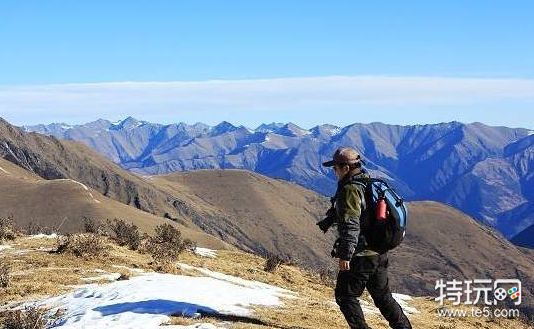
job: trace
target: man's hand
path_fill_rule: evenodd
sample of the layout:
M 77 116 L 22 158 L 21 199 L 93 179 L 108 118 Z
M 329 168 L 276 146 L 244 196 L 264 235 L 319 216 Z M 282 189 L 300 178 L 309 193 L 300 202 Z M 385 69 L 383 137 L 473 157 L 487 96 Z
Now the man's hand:
M 346 271 L 350 270 L 350 261 L 339 259 L 339 270 L 342 271 Z

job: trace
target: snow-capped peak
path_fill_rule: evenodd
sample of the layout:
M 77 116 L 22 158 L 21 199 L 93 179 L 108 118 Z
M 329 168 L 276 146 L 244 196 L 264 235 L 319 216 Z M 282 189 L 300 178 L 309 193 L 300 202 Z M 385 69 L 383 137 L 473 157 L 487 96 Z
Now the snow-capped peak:
M 307 130 L 300 127 L 293 123 L 287 123 L 282 127 L 275 132 L 276 134 L 293 137 L 300 137 L 302 136 L 311 134 L 311 132 Z
M 146 123 L 147 122 L 141 121 L 140 121 L 130 116 L 123 120 L 118 122 L 119 123 L 113 123 L 113 125 L 112 129 L 117 130 L 125 129 L 130 130 L 138 127 Z
M 310 131 L 311 131 L 314 137 L 326 136 L 331 137 L 336 135 L 340 133 L 341 129 L 337 126 L 329 124 L 325 124 L 313 127 Z
M 274 132 L 279 129 L 283 127 L 285 125 L 282 123 L 278 123 L 272 122 L 274 123 L 266 124 L 262 124 L 255 129 L 256 132 Z

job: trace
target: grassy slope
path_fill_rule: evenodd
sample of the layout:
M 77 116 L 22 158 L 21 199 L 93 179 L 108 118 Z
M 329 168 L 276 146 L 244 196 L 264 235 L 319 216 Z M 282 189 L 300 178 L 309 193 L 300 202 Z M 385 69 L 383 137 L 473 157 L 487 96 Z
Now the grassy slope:
M 12 215 L 19 226 L 26 227 L 31 221 L 55 230 L 59 229 L 63 232 L 71 232 L 80 231 L 83 227 L 83 217 L 103 220 L 117 218 L 124 219 L 136 224 L 142 231 L 151 232 L 155 226 L 164 223 L 170 223 L 180 229 L 185 236 L 204 245 L 216 248 L 231 248 L 229 245 L 214 237 L 201 231 L 198 227 L 191 225 L 186 226 L 145 212 L 103 196 L 97 191 L 91 188 L 85 189 L 82 185 L 70 180 L 45 180 L 1 158 L 0 165 L 5 171 L 0 170 L 0 184 L 2 191 L 0 195 L 0 216 L 6 217 Z
M 150 181 L 155 185 L 173 195 L 178 195 L 198 212 L 211 215 L 205 217 L 204 223 L 208 228 L 231 232 L 231 241 L 246 250 L 262 251 L 267 250 L 271 252 L 286 255 L 290 254 L 305 263 L 312 265 L 323 264 L 328 259 L 334 237 L 332 233 L 324 235 L 315 224 L 330 205 L 326 199 L 311 191 L 287 182 L 268 178 L 261 175 L 242 170 L 202 170 L 198 171 L 150 177 Z
M 276 308 L 255 308 L 254 320 L 268 325 L 251 324 L 252 320 L 248 319 L 233 323 L 231 328 L 259 328 L 276 327 L 287 328 L 291 327 L 304 328 L 347 328 L 333 300 L 333 289 L 322 283 L 318 276 L 291 266 L 282 265 L 274 274 L 263 271 L 264 260 L 251 254 L 234 251 L 219 251 L 217 259 L 205 258 L 187 252 L 181 255 L 180 262 L 240 277 L 259 281 L 290 289 L 298 293 L 299 298 L 285 300 L 284 306 Z M 54 240 L 46 239 L 27 239 L 19 238 L 13 243 L 14 249 L 0 252 L 0 261 L 13 263 L 13 284 L 8 289 L 0 289 L 0 306 L 6 303 L 35 299 L 46 296 L 59 294 L 73 289 L 72 285 L 85 283 L 80 278 L 98 274 L 97 269 L 102 269 L 111 272 L 125 272 L 129 275 L 136 274 L 127 270 L 119 270 L 112 265 L 150 270 L 150 257 L 121 247 L 113 246 L 109 258 L 86 261 L 66 254 L 49 254 L 45 249 L 54 247 Z M 437 304 L 430 298 L 415 298 L 410 304 L 421 312 L 410 317 L 415 328 L 441 329 L 510 328 L 528 329 L 527 325 L 521 324 L 518 320 L 452 319 L 438 318 L 435 311 Z M 373 328 L 387 328 L 386 324 L 378 315 L 369 315 L 368 319 Z M 171 321 L 177 324 L 187 324 L 199 321 L 177 317 Z M 186 275 L 200 275 L 197 273 L 184 273 L 177 269 L 175 273 Z M 200 321 L 216 323 L 219 319 L 201 319 Z M 364 300 L 369 301 L 368 296 L 364 296 Z

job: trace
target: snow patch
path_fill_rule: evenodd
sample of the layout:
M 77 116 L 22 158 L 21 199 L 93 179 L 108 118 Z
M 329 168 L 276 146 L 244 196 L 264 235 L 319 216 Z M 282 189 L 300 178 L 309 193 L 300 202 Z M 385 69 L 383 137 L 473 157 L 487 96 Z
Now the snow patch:
M 280 297 L 282 289 L 276 287 L 219 274 L 210 271 L 211 277 L 197 277 L 155 273 L 150 273 L 134 277 L 124 281 L 117 281 L 103 285 L 91 284 L 83 286 L 70 293 L 55 297 L 49 298 L 37 303 L 37 306 L 50 308 L 50 314 L 55 314 L 59 309 L 64 311 L 62 319 L 56 328 L 110 328 L 131 329 L 138 328 L 155 329 L 170 320 L 169 315 L 180 315 L 190 317 L 197 317 L 202 313 L 217 313 L 231 315 L 246 316 L 250 314 L 248 307 L 252 305 L 271 306 L 281 305 Z M 196 325 L 185 328 L 215 328 L 205 325 L 200 326 Z M 247 284 L 237 284 L 232 281 L 243 283 L 248 282 Z M 184 326 L 174 326 L 174 328 L 184 328 Z
M 75 183 L 79 185 L 87 191 L 89 190 L 87 186 L 84 184 L 75 180 L 71 179 L 56 179 L 59 181 L 69 181 Z
M 396 293 L 392 293 L 393 298 L 397 301 L 405 313 L 410 314 L 416 314 L 420 312 L 414 307 L 408 306 L 408 302 L 412 300 L 412 297 L 408 295 L 400 294 Z
M 367 301 L 363 299 L 358 299 L 363 312 L 367 315 L 368 314 L 380 314 L 380 311 L 373 305 Z M 335 305 L 337 305 L 336 303 Z
M 264 290 L 271 291 L 280 297 L 289 298 L 294 298 L 296 293 L 292 291 L 285 289 L 277 287 L 264 283 L 256 281 L 247 280 L 237 277 L 224 274 L 219 272 L 215 272 L 205 268 L 196 267 L 181 263 L 176 264 L 183 269 L 188 270 L 195 270 L 209 277 L 223 281 L 226 281 L 230 283 L 248 288 L 255 289 L 259 289 Z
M 527 134 L 528 136 L 533 135 L 534 135 L 534 131 L 528 131 Z
M 417 309 L 413 307 L 408 305 L 408 302 L 412 300 L 412 297 L 407 295 L 392 293 L 392 297 L 397 301 L 403 310 L 407 314 L 414 314 L 421 313 Z M 373 304 L 362 298 L 358 298 L 363 312 L 366 314 L 380 314 L 379 309 Z M 335 301 L 332 301 L 329 303 L 337 308 L 337 305 Z
M 0 252 L 3 250 L 12 249 L 13 247 L 9 245 L 0 245 Z
M 199 247 L 197 247 L 194 249 L 194 253 L 201 256 L 209 258 L 216 258 L 217 256 L 216 251 L 211 249 Z
M 13 249 L 8 252 L 12 255 L 22 255 L 27 254 L 34 251 L 35 250 L 29 249 Z
M 341 128 L 335 128 L 331 130 L 330 133 L 332 136 L 336 136 L 337 135 L 341 132 Z
M 10 145 L 6 142 L 4 142 L 4 145 L 5 147 L 15 159 L 19 162 L 21 162 L 19 158 L 17 156 L 11 149 L 9 146 Z M 30 168 L 33 173 L 33 170 L 30 166 Z
M 43 233 L 39 234 L 31 235 L 27 237 L 24 238 L 29 239 L 54 239 L 58 237 L 59 236 L 55 233 L 49 234 L 42 234 Z
M 85 190 L 89 192 L 88 193 L 91 199 L 96 203 L 101 203 L 100 201 L 96 199 L 90 191 L 88 187 L 84 184 L 75 180 L 71 179 L 55 179 L 58 181 L 69 181 L 79 185 Z
M 52 252 L 57 250 L 57 248 L 49 247 L 44 247 L 42 246 L 35 249 L 36 251 L 47 252 Z

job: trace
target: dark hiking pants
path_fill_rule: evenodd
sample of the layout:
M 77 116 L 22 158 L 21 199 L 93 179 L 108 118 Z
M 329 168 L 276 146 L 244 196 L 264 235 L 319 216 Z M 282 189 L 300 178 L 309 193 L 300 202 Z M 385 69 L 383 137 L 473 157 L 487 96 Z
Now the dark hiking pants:
M 367 288 L 375 304 L 389 324 L 391 328 L 398 329 L 412 329 L 411 324 L 399 305 L 393 298 L 389 288 L 387 271 L 388 263 L 387 253 L 382 255 L 368 256 L 356 256 L 351 259 L 349 271 L 340 271 L 338 274 L 335 292 L 336 301 L 351 329 L 368 329 L 361 307 L 357 298 L 361 296 L 365 288 Z

